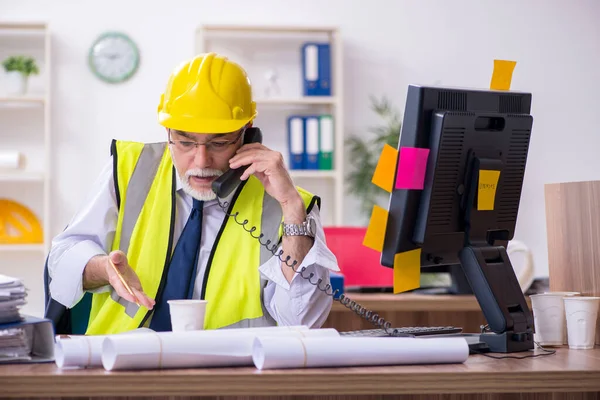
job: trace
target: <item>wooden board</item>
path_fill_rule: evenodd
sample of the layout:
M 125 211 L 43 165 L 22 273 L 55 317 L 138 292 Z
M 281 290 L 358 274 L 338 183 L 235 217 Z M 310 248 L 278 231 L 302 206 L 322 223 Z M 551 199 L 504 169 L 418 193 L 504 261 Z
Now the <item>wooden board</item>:
M 576 291 L 588 296 L 600 296 L 600 181 L 587 181 L 583 182 L 559 183 L 545 185 L 545 204 L 548 247 L 549 283 L 551 291 Z M 600 343 L 600 319 L 597 325 L 596 344 Z
M 514 359 L 495 360 L 481 356 L 471 356 L 465 364 L 302 369 L 259 371 L 254 368 L 224 368 L 107 372 L 102 369 L 74 370 L 60 370 L 54 364 L 0 365 L 0 385 L 2 397 L 33 397 L 56 398 L 73 396 L 82 397 L 109 397 L 114 396 L 163 398 L 167 396 L 245 396 L 277 396 L 332 396 L 365 395 L 369 398 L 378 398 L 383 395 L 421 395 L 415 398 L 453 398 L 448 396 L 455 393 L 456 399 L 475 398 L 486 399 L 507 398 L 502 396 L 491 396 L 492 393 L 537 393 L 535 397 L 518 396 L 508 398 L 547 398 L 538 394 L 565 392 L 573 393 L 600 392 L 600 349 L 578 351 L 560 348 L 555 355 L 518 360 Z M 585 395 L 556 397 L 557 398 L 596 398 Z M 487 393 L 481 397 L 473 397 L 480 393 Z

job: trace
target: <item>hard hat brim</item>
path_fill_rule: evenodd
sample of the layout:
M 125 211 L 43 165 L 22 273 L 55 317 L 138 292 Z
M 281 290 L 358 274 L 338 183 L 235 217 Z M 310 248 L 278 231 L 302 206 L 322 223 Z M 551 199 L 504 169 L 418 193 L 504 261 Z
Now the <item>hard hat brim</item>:
M 245 119 L 231 120 L 215 120 L 199 119 L 195 117 L 178 116 L 176 117 L 164 112 L 159 112 L 158 116 L 160 124 L 168 128 L 185 132 L 201 134 L 226 134 L 238 131 L 246 125 L 256 117 L 256 113 L 249 118 Z

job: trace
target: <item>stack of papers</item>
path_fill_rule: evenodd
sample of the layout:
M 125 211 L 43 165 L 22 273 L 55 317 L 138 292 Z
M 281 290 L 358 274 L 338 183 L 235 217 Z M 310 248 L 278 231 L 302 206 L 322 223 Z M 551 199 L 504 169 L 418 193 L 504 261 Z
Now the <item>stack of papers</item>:
M 13 361 L 20 360 L 29 360 L 31 359 L 30 355 L 31 351 L 30 341 L 27 336 L 27 333 L 24 328 L 15 328 L 0 330 L 0 362 L 9 360 Z
M 26 290 L 21 280 L 0 274 L 0 324 L 15 322 L 21 320 L 20 309 L 26 302 Z
M 0 274 L 0 325 L 13 323 L 22 321 L 22 317 L 20 313 L 20 309 L 26 302 L 26 290 L 23 284 L 19 279 Z M 23 327 L 12 325 L 10 328 L 0 329 L 0 362 L 11 360 L 26 360 L 30 359 L 31 347 L 27 332 Z

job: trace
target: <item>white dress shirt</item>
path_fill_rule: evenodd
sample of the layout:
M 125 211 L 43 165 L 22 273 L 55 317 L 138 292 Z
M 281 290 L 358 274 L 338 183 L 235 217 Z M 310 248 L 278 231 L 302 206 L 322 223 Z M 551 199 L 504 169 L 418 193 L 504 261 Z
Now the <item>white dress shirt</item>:
M 48 271 L 51 278 L 50 288 L 51 298 L 71 309 L 84 295 L 82 279 L 84 268 L 92 256 L 108 254 L 116 231 L 118 212 L 113 180 L 112 157 L 102 171 L 94 186 L 96 190 L 86 200 L 82 209 L 74 216 L 65 230 L 53 239 L 48 261 Z M 321 327 L 328 316 L 333 299 L 297 273 L 289 284 L 281 269 L 281 261 L 275 256 L 257 268 L 267 281 L 263 299 L 266 310 L 281 325 L 305 325 L 315 328 Z M 322 278 L 321 288 L 329 283 L 329 270 L 339 271 L 336 258 L 326 245 L 318 208 L 314 206 L 309 214 L 315 219 L 317 230 L 313 245 L 303 260 L 299 268 L 306 267 L 303 275 L 307 277 L 314 272 L 313 283 Z M 204 201 L 202 230 L 199 259 L 193 297 L 199 299 L 208 259 L 217 234 L 226 216 L 217 201 Z M 192 199 L 182 188 L 180 180 L 177 175 L 176 208 L 176 219 L 174 229 L 174 247 L 192 210 Z M 100 292 L 108 290 L 107 286 L 89 292 Z

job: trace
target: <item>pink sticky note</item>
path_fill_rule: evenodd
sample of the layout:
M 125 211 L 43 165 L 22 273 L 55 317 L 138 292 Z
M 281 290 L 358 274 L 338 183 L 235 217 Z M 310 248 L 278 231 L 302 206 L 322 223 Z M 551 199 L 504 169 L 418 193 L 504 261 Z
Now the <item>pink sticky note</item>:
M 424 182 L 427 164 L 428 155 L 430 150 L 426 148 L 419 148 L 401 147 L 399 157 L 395 188 L 398 189 L 415 189 L 422 190 L 424 186 Z

